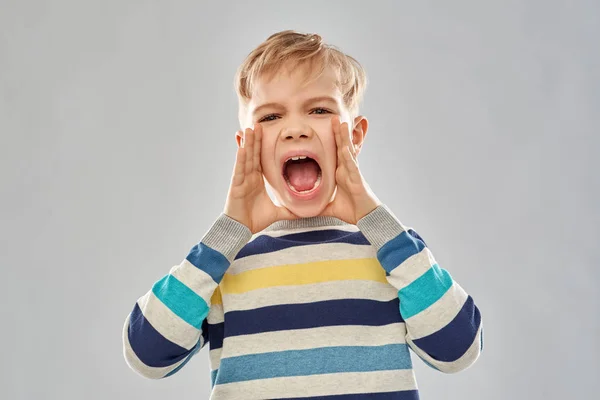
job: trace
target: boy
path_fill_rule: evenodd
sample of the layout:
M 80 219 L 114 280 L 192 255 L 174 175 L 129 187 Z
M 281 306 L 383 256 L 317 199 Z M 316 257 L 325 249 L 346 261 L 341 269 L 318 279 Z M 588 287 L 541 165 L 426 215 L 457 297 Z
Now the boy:
M 272 35 L 248 56 L 236 75 L 240 125 L 246 128 L 236 134 L 238 146 L 234 169 L 224 211 L 184 259 L 137 301 L 123 329 L 124 355 L 130 367 L 147 378 L 163 378 L 175 373 L 209 342 L 212 390 L 210 399 L 419 399 L 409 351 L 409 347 L 431 367 L 451 374 L 473 365 L 483 347 L 481 316 L 471 297 L 438 265 L 424 241 L 415 231 L 404 226 L 370 189 L 359 171 L 357 159 L 369 126 L 365 117 L 357 115 L 366 80 L 360 64 L 314 35 L 285 31 Z

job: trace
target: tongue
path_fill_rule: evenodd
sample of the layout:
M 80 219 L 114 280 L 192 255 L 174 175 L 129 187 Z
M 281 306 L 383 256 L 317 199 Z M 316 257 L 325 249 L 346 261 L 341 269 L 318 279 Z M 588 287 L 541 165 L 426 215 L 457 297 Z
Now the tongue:
M 291 185 L 298 191 L 302 191 L 309 190 L 313 188 L 318 178 L 318 164 L 313 160 L 307 159 L 305 160 L 289 162 L 286 169 L 286 173 Z

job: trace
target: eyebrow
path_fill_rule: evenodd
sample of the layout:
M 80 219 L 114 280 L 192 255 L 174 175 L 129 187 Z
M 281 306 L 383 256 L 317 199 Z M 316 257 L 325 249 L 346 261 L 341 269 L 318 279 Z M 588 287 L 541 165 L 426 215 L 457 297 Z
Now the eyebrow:
M 303 106 L 306 106 L 307 104 L 314 103 L 322 101 L 329 101 L 335 103 L 337 106 L 337 101 L 334 97 L 330 96 L 319 96 L 308 99 L 304 101 Z M 266 103 L 259 106 L 254 109 L 252 113 L 253 116 L 259 113 L 261 109 L 267 108 L 271 108 L 282 109 L 285 107 L 279 103 L 275 102 L 269 102 L 271 103 Z

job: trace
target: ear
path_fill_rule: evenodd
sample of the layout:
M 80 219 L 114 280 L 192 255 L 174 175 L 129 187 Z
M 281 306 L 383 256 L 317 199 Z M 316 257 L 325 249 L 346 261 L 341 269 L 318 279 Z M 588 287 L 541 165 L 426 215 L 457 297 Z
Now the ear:
M 355 149 L 357 155 L 359 154 L 363 144 L 366 135 L 368 130 L 368 120 L 363 116 L 357 116 L 354 120 L 353 124 L 352 139 Z
M 238 148 L 241 147 L 241 143 L 243 138 L 243 131 L 237 131 L 235 137 Z

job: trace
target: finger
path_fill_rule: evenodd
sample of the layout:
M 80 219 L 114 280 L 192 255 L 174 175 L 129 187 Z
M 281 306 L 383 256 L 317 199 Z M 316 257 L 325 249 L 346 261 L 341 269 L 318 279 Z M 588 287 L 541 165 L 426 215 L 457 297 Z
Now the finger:
M 356 160 L 350 149 L 351 148 L 345 147 L 343 151 L 343 155 L 344 161 L 346 163 L 345 167 L 346 166 L 350 172 L 351 171 L 358 168 Z
M 349 151 L 348 146 L 348 142 L 347 123 L 343 122 L 345 123 L 340 123 L 339 132 L 340 142 L 340 146 L 338 152 L 339 164 L 343 166 L 344 168 L 348 169 L 349 167 L 347 156 Z
M 361 181 L 361 175 L 358 167 L 358 163 L 348 147 L 346 147 L 344 153 L 344 165 L 348 173 L 348 177 L 352 182 L 356 183 Z
M 246 149 L 242 147 L 238 147 L 236 154 L 236 158 L 233 175 L 232 181 L 232 185 L 237 186 L 241 185 L 243 183 L 245 176 L 245 172 L 244 174 L 245 169 Z
M 341 134 L 344 140 L 344 146 L 348 148 L 353 156 L 355 156 L 354 147 L 353 143 L 352 142 L 351 135 L 349 127 L 349 123 L 345 122 L 344 123 L 343 125 L 342 123 Z
M 245 133 L 244 146 L 246 150 L 245 169 L 245 176 L 249 176 L 252 171 L 253 165 L 253 159 L 254 137 L 254 131 L 250 128 L 246 128 Z
M 342 145 L 342 141 L 340 133 L 340 121 L 339 117 L 335 116 L 332 119 L 332 129 L 334 134 L 334 138 L 336 143 L 337 158 L 336 162 L 337 166 L 339 166 L 342 159 L 342 151 L 341 153 Z
M 253 165 L 253 169 L 262 172 L 261 161 L 260 156 L 261 152 L 262 132 L 262 128 L 261 124 L 257 123 L 254 129 L 254 142 L 255 140 L 254 146 Z

